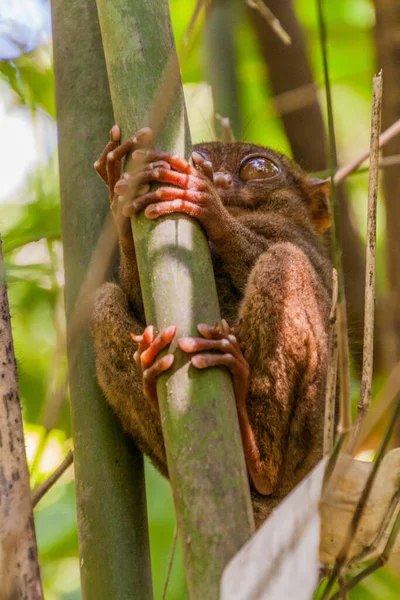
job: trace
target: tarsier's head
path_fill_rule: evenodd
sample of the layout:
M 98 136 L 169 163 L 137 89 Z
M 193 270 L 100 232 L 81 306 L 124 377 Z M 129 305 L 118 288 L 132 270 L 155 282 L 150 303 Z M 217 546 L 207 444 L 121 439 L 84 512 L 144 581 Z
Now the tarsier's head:
M 214 172 L 214 183 L 225 206 L 244 210 L 271 211 L 292 214 L 296 208 L 305 208 L 318 232 L 323 232 L 331 225 L 331 218 L 329 196 L 329 182 L 309 178 L 294 161 L 283 155 L 263 146 L 239 142 L 226 143 L 213 142 L 197 144 L 193 149 L 212 163 Z

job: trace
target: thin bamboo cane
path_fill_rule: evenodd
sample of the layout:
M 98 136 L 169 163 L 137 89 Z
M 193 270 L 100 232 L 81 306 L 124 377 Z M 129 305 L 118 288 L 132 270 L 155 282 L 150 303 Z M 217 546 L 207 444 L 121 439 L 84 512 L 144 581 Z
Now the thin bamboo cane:
M 175 349 L 175 361 L 170 373 L 159 376 L 157 387 L 171 483 L 177 515 L 178 529 L 183 545 L 186 575 L 191 598 L 206 600 L 218 597 L 220 576 L 225 565 L 249 537 L 254 528 L 247 476 L 230 377 L 224 369 L 210 369 L 200 372 L 189 366 L 187 356 Z M 146 124 L 153 129 L 157 145 L 162 151 L 177 152 L 188 157 L 190 152 L 190 140 L 177 61 L 171 27 L 167 0 L 137 0 L 132 6 L 125 0 L 98 0 L 99 16 L 116 121 L 120 125 L 125 138 Z M 198 322 L 216 323 L 220 316 L 207 239 L 198 225 L 183 215 L 150 221 L 141 215 L 132 221 L 146 320 L 158 329 L 174 324 L 178 326 L 178 335 L 196 335 Z

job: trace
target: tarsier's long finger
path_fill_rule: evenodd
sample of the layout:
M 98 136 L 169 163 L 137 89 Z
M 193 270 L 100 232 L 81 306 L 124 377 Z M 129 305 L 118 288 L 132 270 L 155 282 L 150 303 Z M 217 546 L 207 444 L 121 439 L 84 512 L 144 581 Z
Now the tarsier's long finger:
M 230 354 L 239 360 L 244 360 L 239 346 L 236 342 L 236 338 L 230 334 L 228 336 L 218 340 L 193 337 L 183 337 L 178 340 L 179 347 L 185 352 L 192 353 L 192 352 L 209 351 L 215 350 L 225 354 Z
M 200 323 L 197 327 L 198 330 L 204 338 L 209 339 L 220 339 L 225 337 L 225 333 L 221 329 L 218 323 L 212 326 L 204 323 Z
M 143 388 L 144 394 L 153 404 L 158 411 L 158 404 L 156 388 L 156 380 L 159 375 L 170 368 L 174 361 L 174 354 L 168 354 L 155 362 L 147 369 L 143 373 Z
M 144 329 L 144 334 L 138 335 L 131 333 L 130 335 L 133 340 L 139 344 L 138 349 L 134 354 L 134 358 L 136 363 L 140 369 L 142 368 L 141 361 L 141 354 L 148 349 L 154 338 L 154 328 L 151 324 Z
M 222 331 L 230 342 L 232 343 L 240 354 L 242 354 L 241 348 L 235 333 L 235 329 L 229 325 L 225 319 L 221 319 Z M 211 336 L 217 336 L 221 334 L 219 326 L 214 326 L 211 330 Z M 206 325 L 204 329 L 204 324 L 199 324 L 198 329 L 201 334 L 204 335 L 205 328 L 210 331 L 210 326 Z
M 214 177 L 213 166 L 211 162 L 207 160 L 198 152 L 194 151 L 192 154 L 192 159 L 195 166 L 198 169 L 207 177 L 212 184 Z
M 138 143 L 137 138 L 134 136 L 125 141 L 119 146 L 107 154 L 107 159 L 106 163 L 108 183 L 110 191 L 113 192 L 115 185 L 120 178 L 121 170 L 121 164 L 124 157 L 135 148 L 136 148 Z
M 107 186 L 108 185 L 107 168 L 107 155 L 111 152 L 118 146 L 120 138 L 120 130 L 118 126 L 114 125 L 110 131 L 110 141 L 109 141 L 97 160 L 94 164 L 94 167 Z
M 158 334 L 156 338 L 152 342 L 149 346 L 141 355 L 141 364 L 143 369 L 146 370 L 150 368 L 159 352 L 172 342 L 176 332 L 176 326 L 170 326 Z
M 214 366 L 226 366 L 230 371 L 234 377 L 242 377 L 244 378 L 248 376 L 246 365 L 230 354 L 201 353 L 192 357 L 190 362 L 195 367 L 201 369 L 208 368 Z
M 161 213 L 178 212 L 185 212 L 189 214 L 187 209 L 189 204 L 193 205 L 204 206 L 208 196 L 203 192 L 199 192 L 195 190 L 184 190 L 171 186 L 167 187 L 161 187 L 151 192 L 147 192 L 142 195 L 137 190 L 137 197 L 132 200 L 128 198 L 124 205 L 122 213 L 126 216 L 131 216 L 149 207 L 145 214 L 149 218 L 153 218 Z M 166 205 L 162 206 L 158 205 L 159 202 L 170 203 L 169 209 L 166 211 Z M 182 200 L 184 202 L 174 202 L 178 200 Z
M 169 164 L 172 169 L 184 174 L 196 174 L 196 170 L 183 158 L 177 154 L 172 154 L 154 150 L 147 150 L 138 149 L 132 155 L 132 159 L 141 163 L 152 163 L 161 161 Z

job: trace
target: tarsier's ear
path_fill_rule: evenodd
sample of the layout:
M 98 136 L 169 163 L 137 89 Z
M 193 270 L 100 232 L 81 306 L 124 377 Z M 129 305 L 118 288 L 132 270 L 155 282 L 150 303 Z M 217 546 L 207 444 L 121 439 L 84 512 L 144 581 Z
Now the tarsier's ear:
M 308 194 L 310 202 L 310 208 L 312 220 L 318 231 L 323 232 L 330 227 L 332 220 L 330 200 L 330 181 L 313 178 L 308 180 L 309 185 L 308 190 Z

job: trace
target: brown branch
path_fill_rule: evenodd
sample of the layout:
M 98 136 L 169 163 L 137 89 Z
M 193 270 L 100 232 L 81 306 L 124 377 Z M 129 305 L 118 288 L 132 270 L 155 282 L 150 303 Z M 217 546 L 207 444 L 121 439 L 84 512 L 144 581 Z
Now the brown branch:
M 74 451 L 70 450 L 64 460 L 46 480 L 32 492 L 32 506 L 35 507 L 42 498 L 48 491 L 58 480 L 61 476 L 68 468 L 73 462 L 73 452 Z
M 8 599 L 15 598 L 28 598 L 34 600 L 41 600 L 43 596 L 30 492 L 29 477 L 24 440 L 24 435 L 10 317 L 3 259 L 0 240 L 0 363 L 0 396 L 2 400 L 0 404 L 0 566 L 0 598 Z
M 346 165 L 337 171 L 334 177 L 334 182 L 337 184 L 341 182 L 346 178 L 352 173 L 357 170 L 360 165 L 369 157 L 370 153 L 370 149 L 367 149 L 354 159 Z M 379 136 L 379 148 L 381 148 L 387 144 L 390 140 L 400 133 L 400 119 L 394 123 Z
M 290 45 L 292 40 L 289 34 L 285 30 L 282 26 L 279 20 L 274 14 L 266 5 L 262 0 L 246 0 L 246 4 L 251 8 L 258 11 L 263 18 L 268 24 L 281 41 L 286 45 Z
M 346 453 L 354 454 L 361 426 L 370 408 L 373 370 L 374 319 L 375 313 L 375 282 L 376 260 L 376 235 L 377 203 L 379 172 L 379 135 L 381 123 L 382 97 L 382 73 L 380 72 L 373 80 L 373 93 L 371 127 L 370 160 L 368 197 L 368 213 L 366 259 L 364 329 L 363 358 L 363 366 L 361 383 L 360 398 L 358 405 L 358 412 L 355 424 L 352 431 Z
M 338 433 L 345 434 L 350 431 L 352 425 L 351 420 L 350 391 L 349 362 L 349 353 L 347 331 L 347 317 L 345 304 L 341 302 L 337 306 L 338 324 L 338 363 L 340 390 Z
M 331 310 L 329 319 L 330 323 L 329 358 L 326 387 L 325 408 L 324 436 L 323 449 L 323 456 L 328 456 L 332 452 L 334 440 L 335 418 L 335 410 L 337 382 L 338 348 L 337 313 L 337 305 L 338 289 L 337 272 L 335 268 L 332 271 L 332 299 Z

